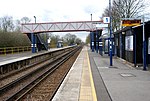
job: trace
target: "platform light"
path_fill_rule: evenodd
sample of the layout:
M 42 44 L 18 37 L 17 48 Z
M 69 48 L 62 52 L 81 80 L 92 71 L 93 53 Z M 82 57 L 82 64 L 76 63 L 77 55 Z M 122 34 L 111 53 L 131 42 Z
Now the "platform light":
M 35 22 L 36 24 L 36 16 L 34 16 Z

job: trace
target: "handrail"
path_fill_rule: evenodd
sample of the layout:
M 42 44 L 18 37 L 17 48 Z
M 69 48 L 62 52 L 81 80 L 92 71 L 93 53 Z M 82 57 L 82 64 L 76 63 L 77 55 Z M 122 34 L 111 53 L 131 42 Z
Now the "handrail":
M 22 46 L 20 47 L 10 47 L 0 48 L 0 55 L 4 55 L 18 53 L 27 51 L 31 51 L 31 46 Z

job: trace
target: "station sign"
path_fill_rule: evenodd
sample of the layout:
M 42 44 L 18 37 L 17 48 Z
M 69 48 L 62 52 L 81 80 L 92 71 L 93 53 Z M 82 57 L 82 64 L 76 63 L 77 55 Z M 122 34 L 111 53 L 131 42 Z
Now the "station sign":
M 96 24 L 96 27 L 99 28 L 107 28 L 108 26 L 108 24 L 100 23 L 102 24 Z
M 141 24 L 141 19 L 123 19 L 122 22 L 122 26 L 126 26 L 124 27 L 131 26 L 137 26 Z
M 107 24 L 110 23 L 110 17 L 103 17 L 103 23 Z

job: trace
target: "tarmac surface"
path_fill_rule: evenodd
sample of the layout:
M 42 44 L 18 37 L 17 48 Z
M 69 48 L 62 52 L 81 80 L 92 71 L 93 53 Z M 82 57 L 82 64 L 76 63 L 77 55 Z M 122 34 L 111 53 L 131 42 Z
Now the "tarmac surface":
M 89 49 L 89 53 L 91 64 L 95 64 L 95 67 L 91 67 L 93 68 L 97 68 L 99 75 L 102 79 L 109 97 L 112 98 L 109 100 L 116 101 L 150 101 L 150 72 L 148 71 L 143 71 L 142 69 L 140 70 L 130 66 L 126 62 L 116 58 L 113 59 L 113 67 L 109 67 L 109 57 L 107 56 L 102 56 L 97 54 L 99 53 L 91 52 Z M 97 101 L 107 101 L 107 100 L 99 98 L 99 100 Z M 97 93 L 97 96 L 101 96 L 101 94 L 99 93 Z M 101 89 L 96 89 L 97 92 L 100 92 L 102 91 L 97 91 Z M 101 84 L 99 84 L 98 86 L 99 88 Z M 93 75 L 95 74 L 93 71 Z M 95 83 L 96 85 L 96 82 Z

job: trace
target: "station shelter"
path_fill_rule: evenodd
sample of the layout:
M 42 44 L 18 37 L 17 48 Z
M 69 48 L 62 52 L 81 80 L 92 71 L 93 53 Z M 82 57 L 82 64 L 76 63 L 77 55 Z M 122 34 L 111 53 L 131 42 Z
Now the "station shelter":
M 57 40 L 57 48 L 62 48 L 63 46 L 63 41 L 59 40 L 58 42 Z
M 93 30 L 95 31 L 91 31 L 90 34 L 90 45 L 92 52 L 96 51 L 98 54 L 99 48 L 99 37 L 101 36 L 102 32 L 102 30 Z
M 108 32 L 104 34 L 103 32 L 104 32 L 102 29 L 101 30 L 97 30 L 90 32 L 90 46 L 93 53 L 95 51 L 101 55 L 107 54 L 108 56 L 109 54 L 109 50 L 110 44 L 109 46 L 110 42 L 110 37 Z M 112 50 L 113 48 L 112 52 L 113 52 L 112 54 L 114 55 L 114 36 L 112 34 Z
M 102 55 L 107 54 L 109 55 L 110 45 L 110 34 L 108 33 L 104 33 L 106 34 L 102 34 L 99 39 L 99 51 L 100 55 L 104 56 Z M 115 50 L 114 45 L 114 38 L 113 33 L 111 37 L 112 45 L 112 55 L 114 55 L 114 48 Z
M 114 33 L 112 34 L 114 34 L 115 50 L 116 56 L 121 58 L 129 62 L 134 64 L 134 66 L 140 65 L 143 64 L 143 25 L 141 24 L 140 26 L 128 27 L 126 27 L 121 30 L 117 31 Z M 150 21 L 146 22 L 145 23 L 145 31 L 144 35 L 145 33 L 146 47 L 146 61 L 147 67 L 150 63 Z

